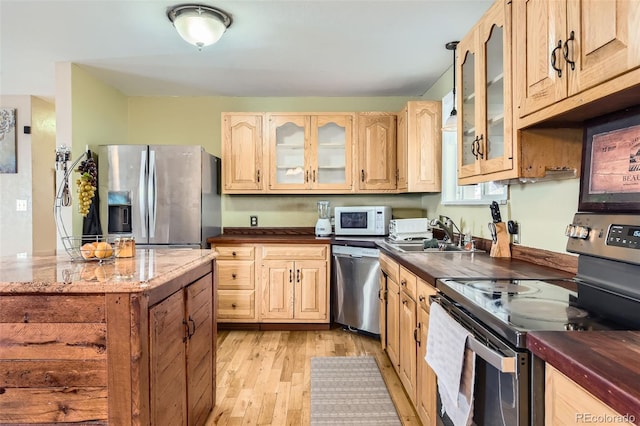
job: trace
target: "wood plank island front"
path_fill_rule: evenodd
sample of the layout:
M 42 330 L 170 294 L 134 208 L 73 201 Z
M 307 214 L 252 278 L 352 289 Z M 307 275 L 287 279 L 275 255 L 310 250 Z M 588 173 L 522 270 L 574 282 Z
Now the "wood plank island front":
M 35 424 L 70 423 L 119 425 L 203 425 L 215 403 L 215 252 L 208 250 L 176 249 L 139 250 L 135 257 L 104 262 L 70 262 L 66 255 L 24 258 L 0 257 L 0 424 Z

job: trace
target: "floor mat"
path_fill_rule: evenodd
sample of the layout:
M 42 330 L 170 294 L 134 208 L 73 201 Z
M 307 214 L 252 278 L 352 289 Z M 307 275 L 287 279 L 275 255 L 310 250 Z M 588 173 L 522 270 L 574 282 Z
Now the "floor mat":
M 362 357 L 311 357 L 311 426 L 330 425 L 382 425 L 386 426 L 401 425 L 396 411 L 374 357 L 366 356 Z

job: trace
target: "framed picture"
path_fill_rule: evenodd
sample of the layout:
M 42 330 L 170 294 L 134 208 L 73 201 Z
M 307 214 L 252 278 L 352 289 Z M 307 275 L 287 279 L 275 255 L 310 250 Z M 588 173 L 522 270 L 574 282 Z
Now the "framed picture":
M 16 127 L 16 109 L 0 108 L 0 173 L 17 173 L 17 150 Z
M 631 213 L 640 212 L 640 108 L 635 107 L 587 123 L 583 148 L 583 156 L 579 204 L 579 211 Z

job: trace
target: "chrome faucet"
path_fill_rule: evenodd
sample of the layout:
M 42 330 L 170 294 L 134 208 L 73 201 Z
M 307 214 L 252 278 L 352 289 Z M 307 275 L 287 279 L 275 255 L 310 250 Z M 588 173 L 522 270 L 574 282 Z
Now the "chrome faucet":
M 462 247 L 463 235 L 458 226 L 454 223 L 452 219 L 444 215 L 440 215 L 439 219 L 432 219 L 430 222 L 430 226 L 437 226 L 445 232 L 445 237 L 443 241 L 446 242 L 450 241 L 452 244 L 455 243 L 454 238 L 455 236 L 454 231 L 454 227 L 458 234 L 458 247 Z

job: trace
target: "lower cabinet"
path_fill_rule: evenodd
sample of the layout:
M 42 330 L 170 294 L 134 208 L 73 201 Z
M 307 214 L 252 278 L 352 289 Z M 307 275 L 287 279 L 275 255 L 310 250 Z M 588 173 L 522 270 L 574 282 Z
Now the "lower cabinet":
M 382 347 L 386 352 L 397 374 L 399 374 L 399 368 L 400 362 L 399 353 L 400 341 L 399 337 L 400 329 L 399 325 L 400 315 L 400 307 L 399 266 L 395 261 L 383 253 L 380 253 L 379 258 L 380 268 L 381 272 L 380 277 L 380 291 L 379 295 L 380 305 L 380 325 L 381 343 Z
M 634 423 L 629 422 L 621 415 L 549 364 L 545 364 L 545 425 L 555 426 L 574 425 L 582 423 L 601 423 L 608 418 L 613 420 L 613 424 L 630 425 Z
M 217 298 L 217 316 L 219 322 L 255 322 L 258 318 L 258 314 L 256 302 L 256 253 L 256 246 L 248 244 L 239 244 L 237 245 L 220 245 L 214 247 L 218 253 L 217 264 L 218 283 Z
M 415 405 L 416 397 L 417 361 L 417 317 L 415 297 L 417 282 L 417 277 L 404 268 L 400 267 L 400 319 L 399 323 L 400 335 L 400 370 L 399 375 L 405 389 L 412 403 Z
M 213 291 L 212 274 L 210 273 L 149 308 L 150 336 L 150 409 L 152 425 L 203 425 L 214 404 L 214 350 Z
M 436 376 L 430 366 L 426 363 L 425 358 L 427 351 L 427 342 L 430 310 L 429 297 L 436 294 L 436 289 L 424 281 L 418 278 L 417 285 L 417 296 L 418 300 L 417 308 L 418 322 L 417 320 L 418 337 L 416 395 L 415 407 L 419 417 L 424 426 L 435 426 L 437 417 L 436 406 L 437 397 Z
M 436 289 L 382 252 L 379 259 L 381 271 L 379 299 L 380 305 L 381 343 L 397 373 L 423 425 L 428 426 L 435 426 L 437 417 L 436 408 L 437 395 L 436 376 L 425 360 L 429 321 L 429 297 L 436 294 Z
M 217 318 L 220 323 L 329 323 L 329 301 L 330 253 L 329 244 L 279 244 L 211 244 L 218 253 L 217 264 L 218 277 L 217 304 Z
M 329 316 L 328 247 L 321 245 L 266 245 L 262 247 L 261 286 L 261 299 L 260 320 L 266 322 L 296 321 L 305 322 L 329 322 Z

